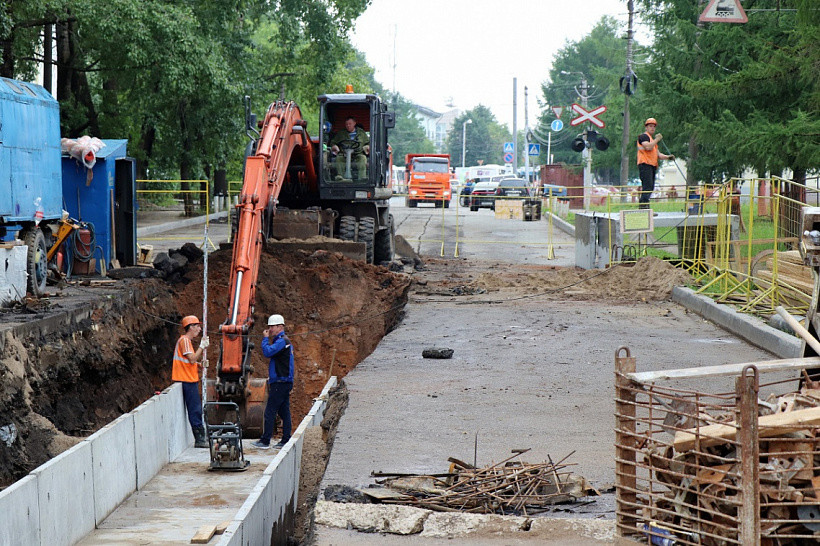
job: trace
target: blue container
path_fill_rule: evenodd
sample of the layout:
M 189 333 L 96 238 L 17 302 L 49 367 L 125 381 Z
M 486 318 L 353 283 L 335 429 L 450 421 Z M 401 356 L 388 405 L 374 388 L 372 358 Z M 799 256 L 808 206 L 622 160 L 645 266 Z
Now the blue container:
M 14 239 L 17 230 L 30 226 L 39 219 L 47 221 L 60 218 L 62 211 L 62 186 L 60 176 L 60 128 L 58 103 L 42 86 L 0 77 L 0 227 L 4 227 L 3 240 Z
M 118 162 L 121 171 L 132 169 L 132 160 L 117 162 L 126 157 L 127 140 L 104 140 L 104 145 L 96 155 L 96 164 L 91 170 L 92 178 L 88 180 L 88 171 L 82 163 L 67 155 L 62 157 L 62 190 L 66 210 L 73 219 L 93 224 L 95 240 L 94 260 L 104 259 L 107 268 L 115 257 L 114 250 L 119 253 L 121 249 L 115 247 L 115 230 L 117 207 L 115 192 L 115 183 L 117 179 Z

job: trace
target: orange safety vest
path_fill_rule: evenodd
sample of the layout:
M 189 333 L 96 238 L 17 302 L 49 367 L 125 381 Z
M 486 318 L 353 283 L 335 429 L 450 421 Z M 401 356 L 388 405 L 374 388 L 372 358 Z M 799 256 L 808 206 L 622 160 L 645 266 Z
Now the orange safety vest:
M 194 363 L 185 355 L 195 353 L 190 339 L 183 335 L 179 339 L 176 345 L 173 358 L 172 381 L 189 382 L 199 382 L 198 365 Z
M 658 167 L 658 148 L 657 144 L 652 148 L 654 149 L 648 151 L 644 149 L 639 141 L 637 144 L 637 164 L 647 164 L 652 165 Z M 652 136 L 645 132 L 645 133 L 651 140 Z

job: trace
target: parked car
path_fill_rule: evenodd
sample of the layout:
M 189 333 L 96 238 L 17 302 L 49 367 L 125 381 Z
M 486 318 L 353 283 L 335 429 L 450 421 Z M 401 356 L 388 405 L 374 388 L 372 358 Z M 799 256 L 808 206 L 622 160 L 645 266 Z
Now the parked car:
M 567 190 L 566 186 L 557 185 L 551 184 L 543 184 L 541 188 L 542 195 L 546 197 L 550 196 L 563 197 L 567 197 Z
M 526 180 L 522 178 L 503 178 L 496 189 L 496 197 L 509 198 L 519 198 L 523 197 L 527 198 L 531 196 Z
M 496 190 L 499 184 L 497 181 L 489 181 L 485 182 L 478 182 L 473 187 L 469 199 L 470 211 L 477 211 L 479 208 L 484 207 L 494 210 L 495 204 Z

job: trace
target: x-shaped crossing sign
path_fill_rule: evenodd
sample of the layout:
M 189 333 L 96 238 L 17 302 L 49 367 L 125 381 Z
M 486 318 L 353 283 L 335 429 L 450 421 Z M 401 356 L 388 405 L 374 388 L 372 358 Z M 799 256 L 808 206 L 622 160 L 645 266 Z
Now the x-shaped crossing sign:
M 575 126 L 588 121 L 600 128 L 604 128 L 605 124 L 602 120 L 598 120 L 596 116 L 601 114 L 608 109 L 605 105 L 598 107 L 590 111 L 586 111 L 583 107 L 577 104 L 572 104 L 572 109 L 580 115 L 570 121 L 571 126 Z

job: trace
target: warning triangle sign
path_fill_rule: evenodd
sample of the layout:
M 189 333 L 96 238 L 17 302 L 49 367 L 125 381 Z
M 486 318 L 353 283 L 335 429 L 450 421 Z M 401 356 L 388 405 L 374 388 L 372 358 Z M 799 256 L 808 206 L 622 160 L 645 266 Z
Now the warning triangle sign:
M 740 4 L 740 0 L 710 0 L 710 2 L 699 18 L 700 23 L 701 22 L 747 23 L 748 17 Z

